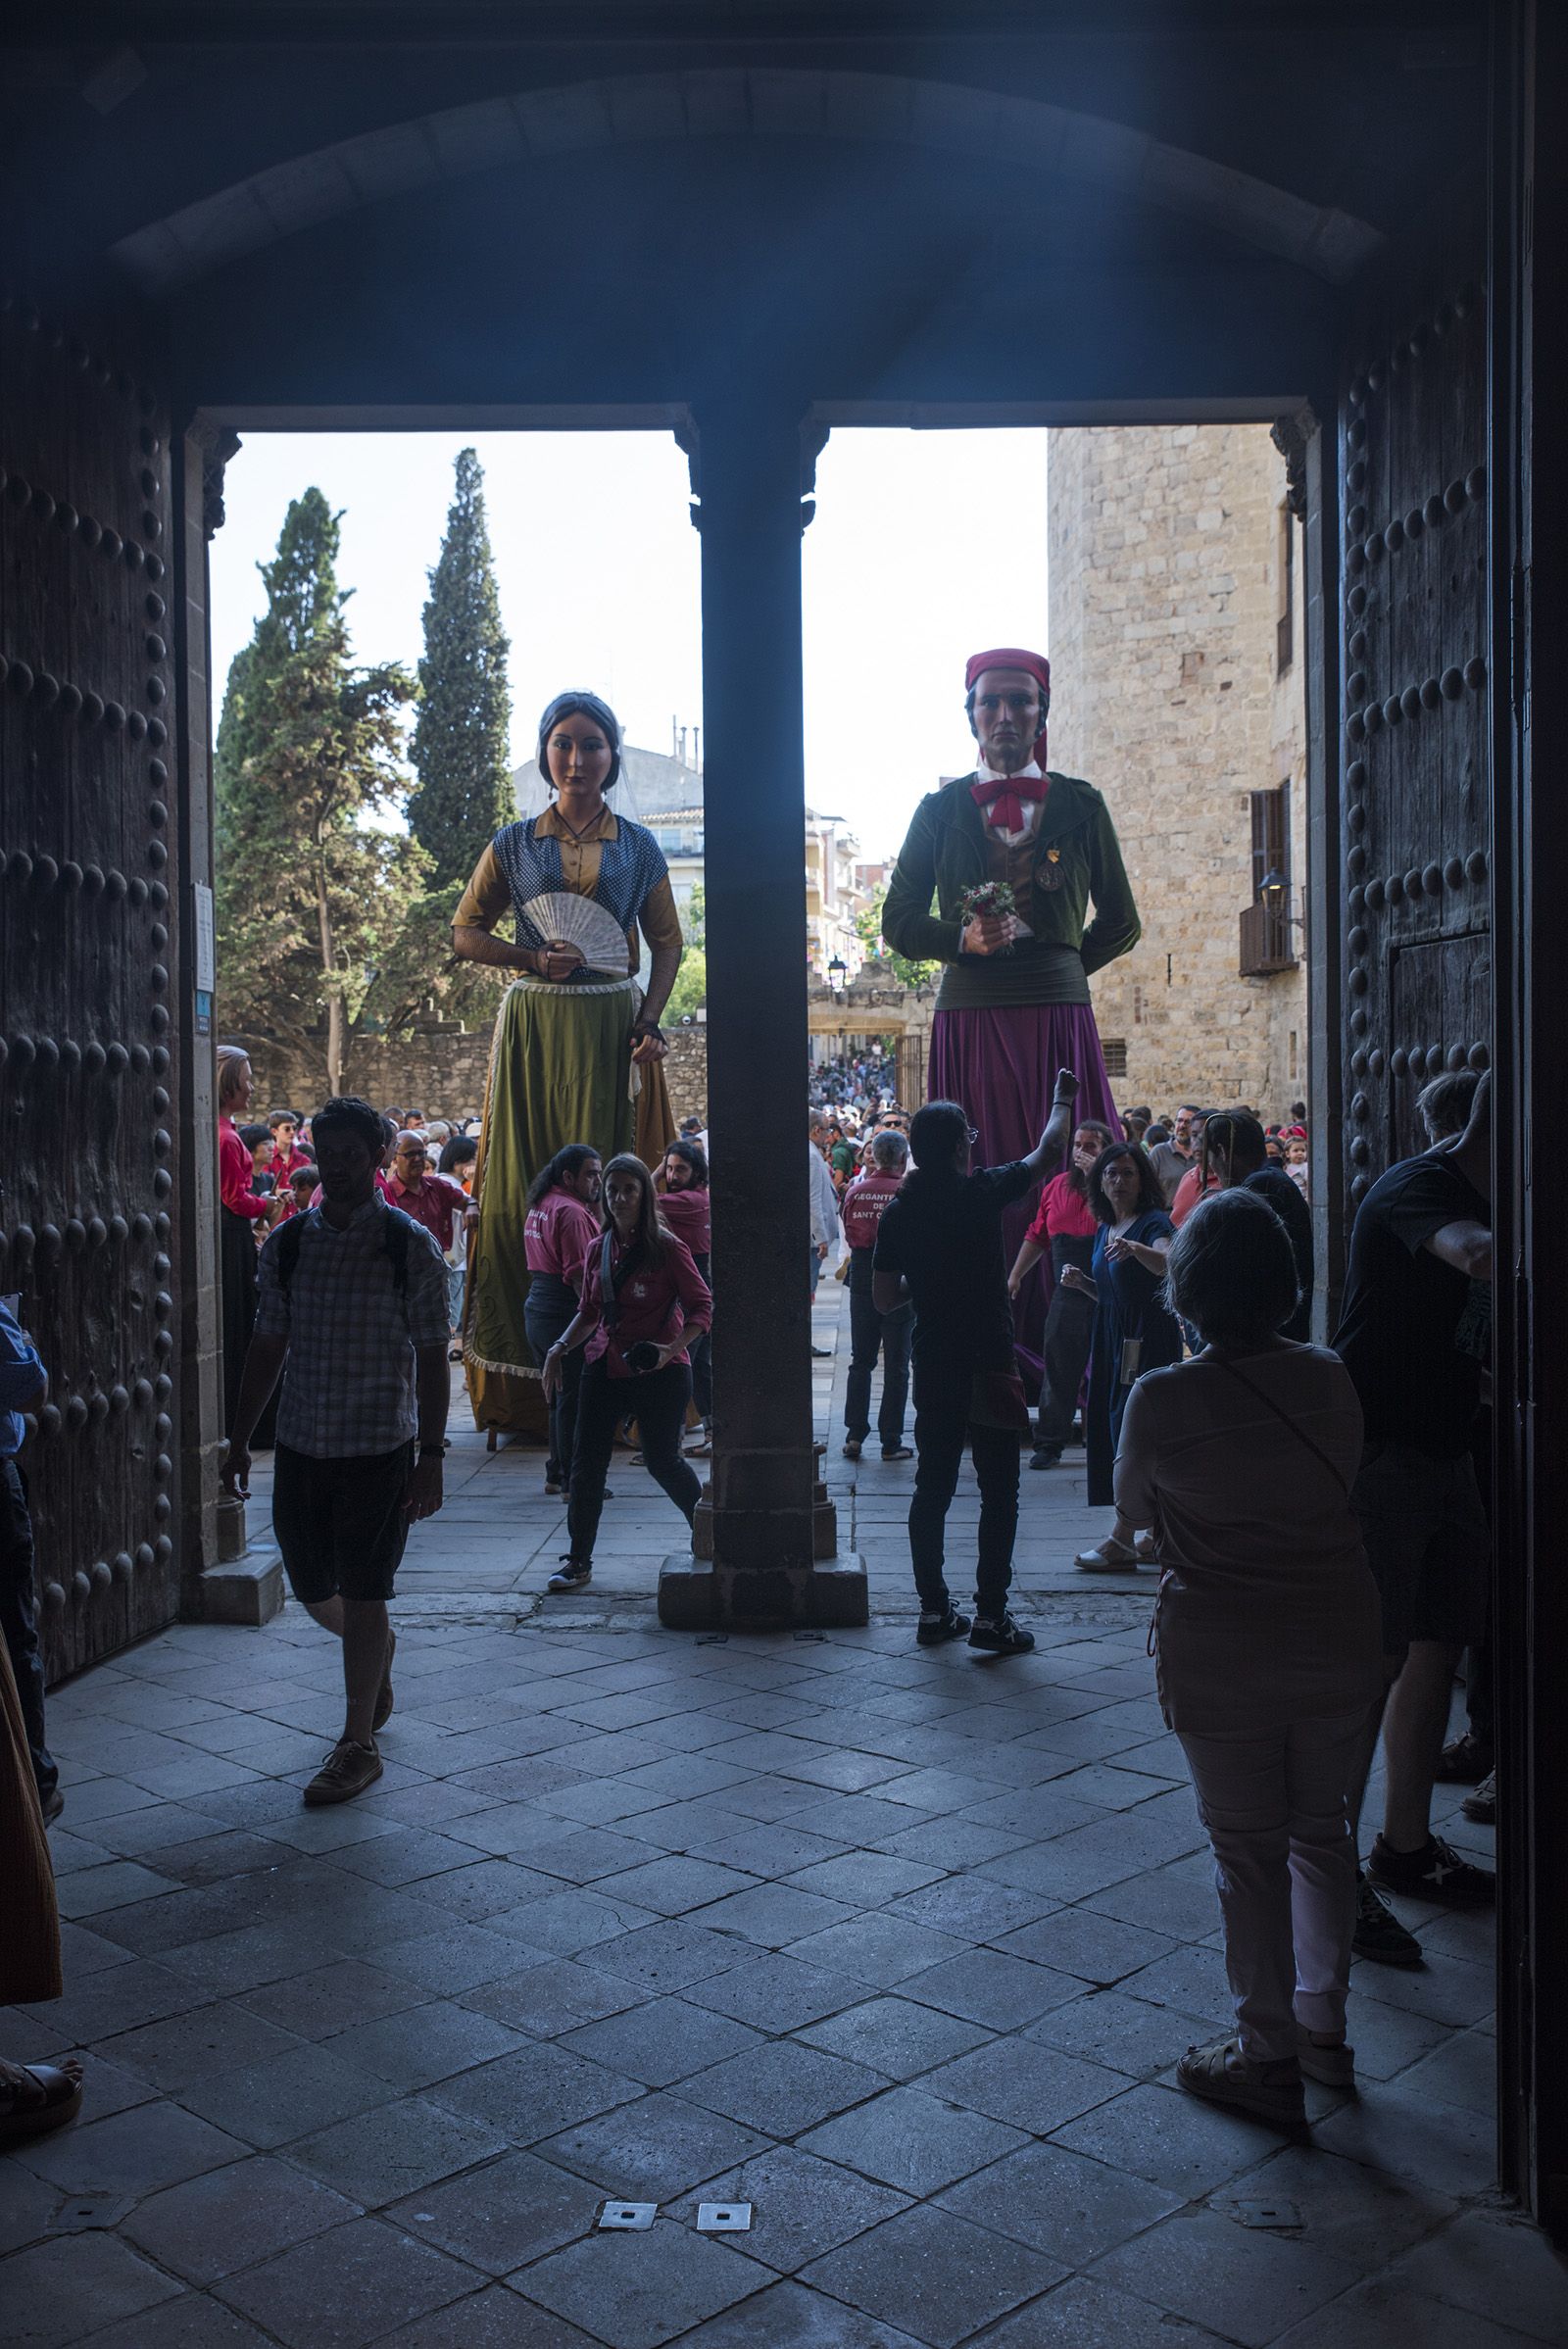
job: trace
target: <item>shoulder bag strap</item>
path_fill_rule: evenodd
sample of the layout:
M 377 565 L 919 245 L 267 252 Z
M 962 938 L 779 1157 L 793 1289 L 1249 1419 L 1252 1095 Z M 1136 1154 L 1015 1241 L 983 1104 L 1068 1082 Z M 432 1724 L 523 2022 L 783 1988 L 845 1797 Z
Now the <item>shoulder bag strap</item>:
M 1280 1404 L 1225 1355 L 1210 1347 L 1210 1357 L 1246 1388 L 1273 1413 L 1298 1442 L 1314 1454 L 1331 1475 L 1346 1498 L 1349 1498 L 1350 1489 L 1339 1469 L 1317 1443 L 1305 1433 Z

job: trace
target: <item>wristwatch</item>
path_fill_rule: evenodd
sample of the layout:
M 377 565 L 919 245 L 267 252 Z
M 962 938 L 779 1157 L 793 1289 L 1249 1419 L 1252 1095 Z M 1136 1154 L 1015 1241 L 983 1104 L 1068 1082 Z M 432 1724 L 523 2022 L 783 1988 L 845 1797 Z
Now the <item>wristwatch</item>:
M 449 1443 L 445 1440 L 435 1442 L 418 1444 L 418 1457 L 422 1459 L 428 1457 L 443 1457 L 450 1447 Z

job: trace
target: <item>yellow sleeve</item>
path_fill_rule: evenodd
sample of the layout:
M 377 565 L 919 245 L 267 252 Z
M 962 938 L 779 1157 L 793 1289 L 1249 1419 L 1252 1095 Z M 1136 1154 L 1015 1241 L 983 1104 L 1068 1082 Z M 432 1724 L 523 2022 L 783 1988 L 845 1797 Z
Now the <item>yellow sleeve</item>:
M 454 927 L 475 927 L 492 933 L 501 919 L 512 910 L 512 895 L 493 843 L 481 855 L 454 915 Z
M 670 883 L 666 875 L 656 884 L 644 902 L 639 917 L 643 936 L 652 952 L 672 951 L 678 954 L 683 950 L 683 936 Z

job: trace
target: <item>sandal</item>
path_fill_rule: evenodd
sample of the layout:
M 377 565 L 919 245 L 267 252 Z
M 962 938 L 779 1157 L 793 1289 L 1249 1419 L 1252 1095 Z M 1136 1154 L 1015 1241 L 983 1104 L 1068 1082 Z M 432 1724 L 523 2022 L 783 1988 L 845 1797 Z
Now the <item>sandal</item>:
M 1074 1563 L 1080 1571 L 1092 1573 L 1110 1573 L 1136 1571 L 1139 1562 L 1138 1551 L 1132 1546 L 1123 1544 L 1108 1535 L 1101 1543 L 1076 1555 Z
M 1256 2118 L 1292 2133 L 1304 2129 L 1306 2117 L 1300 2068 L 1295 2060 L 1259 2064 L 1244 2055 L 1238 2038 L 1229 2035 L 1202 2046 L 1191 2046 L 1175 2067 L 1179 2086 L 1203 2101 Z
M 69 2125 L 79 2112 L 82 2095 L 82 2066 L 74 2059 L 66 2059 L 60 2064 L 13 2065 L 0 2059 L 0 2145 L 17 2145 Z

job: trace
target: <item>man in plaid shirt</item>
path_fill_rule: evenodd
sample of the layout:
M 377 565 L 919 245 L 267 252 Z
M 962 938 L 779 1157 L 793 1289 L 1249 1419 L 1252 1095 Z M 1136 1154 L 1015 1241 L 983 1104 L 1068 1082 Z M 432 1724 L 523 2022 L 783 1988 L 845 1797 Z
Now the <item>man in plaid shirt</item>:
M 374 1181 L 384 1140 L 380 1116 L 364 1101 L 344 1096 L 329 1101 L 312 1121 L 322 1201 L 274 1232 L 261 1255 L 258 1310 L 221 1478 L 230 1494 L 246 1496 L 251 1435 L 280 1374 L 272 1521 L 293 1591 L 317 1621 L 342 1639 L 347 1703 L 343 1737 L 303 1796 L 308 1805 L 344 1801 L 363 1791 L 383 1773 L 375 1737 L 393 1709 L 388 1607 L 410 1524 L 440 1509 L 449 1390 L 446 1270 L 432 1236 L 381 1198 Z

